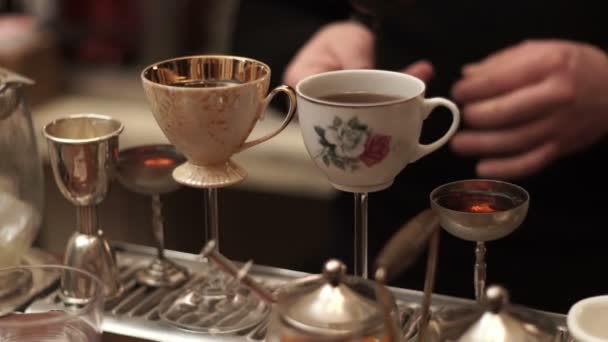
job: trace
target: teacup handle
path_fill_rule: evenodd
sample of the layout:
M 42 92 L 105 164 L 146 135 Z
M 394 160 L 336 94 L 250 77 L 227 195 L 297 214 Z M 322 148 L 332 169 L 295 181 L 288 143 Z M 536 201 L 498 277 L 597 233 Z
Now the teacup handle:
M 413 162 L 428 154 L 433 152 L 445 144 L 456 132 L 460 123 L 460 112 L 457 106 L 452 102 L 444 98 L 436 98 L 424 99 L 423 108 L 423 120 L 425 120 L 436 107 L 443 106 L 449 109 L 452 115 L 452 122 L 450 127 L 446 133 L 440 138 L 429 144 L 418 144 L 417 152 L 411 162 Z
M 239 152 L 256 145 L 266 141 L 272 138 L 281 132 L 290 122 L 294 116 L 297 106 L 296 94 L 294 90 L 289 86 L 285 85 L 281 85 L 273 89 L 267 96 L 264 101 L 261 111 L 262 115 L 266 110 L 268 106 L 276 94 L 283 92 L 288 96 L 289 102 L 289 107 L 285 118 L 278 129 L 266 135 L 254 140 L 245 142 L 240 148 Z

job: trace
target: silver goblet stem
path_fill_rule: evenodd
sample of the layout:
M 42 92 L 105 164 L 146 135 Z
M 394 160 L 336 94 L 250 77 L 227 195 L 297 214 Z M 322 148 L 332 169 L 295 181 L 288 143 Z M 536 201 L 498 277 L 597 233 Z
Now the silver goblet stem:
M 354 196 L 355 199 L 354 216 L 354 275 L 368 279 L 368 193 L 355 193 Z
M 164 228 L 162 212 L 162 205 L 159 194 L 153 194 L 152 197 L 152 222 L 153 234 L 157 247 L 157 255 L 159 260 L 165 261 L 164 246 Z
M 76 216 L 77 228 L 79 233 L 90 235 L 96 235 L 98 228 L 97 209 L 97 205 L 91 205 L 77 206 Z
M 212 240 L 216 241 L 216 249 L 219 253 L 220 240 L 219 242 L 219 220 L 218 209 L 217 188 L 205 188 L 205 217 L 206 221 L 205 228 L 205 238 L 207 242 Z
M 475 251 L 476 259 L 474 269 L 474 280 L 475 296 L 477 301 L 482 303 L 485 295 L 486 275 L 486 264 L 485 259 L 486 251 L 485 242 L 481 241 L 476 242 L 476 247 Z

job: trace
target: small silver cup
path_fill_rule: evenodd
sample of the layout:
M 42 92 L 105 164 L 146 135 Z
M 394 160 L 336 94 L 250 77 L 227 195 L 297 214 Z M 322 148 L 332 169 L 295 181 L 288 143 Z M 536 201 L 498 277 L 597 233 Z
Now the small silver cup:
M 105 285 L 105 296 L 108 301 L 121 294 L 123 290 L 114 256 L 98 225 L 97 214 L 97 205 L 102 202 L 106 195 L 111 181 L 113 177 L 118 156 L 118 138 L 124 127 L 122 123 L 108 116 L 92 114 L 77 114 L 58 119 L 45 125 L 43 132 L 48 142 L 49 157 L 55 180 L 61 192 L 77 209 L 77 230 L 71 237 L 67 245 L 64 258 L 65 265 L 86 270 L 100 277 Z M 77 279 L 64 276 L 61 280 L 61 287 L 64 300 L 77 303 L 87 299 L 87 288 Z

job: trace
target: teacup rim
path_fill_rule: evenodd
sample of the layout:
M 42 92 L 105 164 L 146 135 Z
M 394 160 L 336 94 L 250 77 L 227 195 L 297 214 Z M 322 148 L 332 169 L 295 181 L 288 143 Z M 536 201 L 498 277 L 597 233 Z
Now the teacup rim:
M 228 88 L 228 87 L 232 88 L 243 87 L 262 82 L 266 79 L 270 79 L 272 70 L 268 64 L 253 58 L 235 55 L 213 54 L 197 54 L 191 55 L 170 58 L 158 61 L 155 62 L 144 67 L 140 74 L 142 82 L 163 88 L 184 90 L 185 91 L 201 91 L 202 89 L 209 90 Z M 223 58 L 238 59 L 246 61 L 250 61 L 262 65 L 269 72 L 264 76 L 249 82 L 211 88 L 193 88 L 178 86 L 164 84 L 152 81 L 145 76 L 145 73 L 150 69 L 161 64 L 181 60 L 193 59 L 196 58 Z
M 118 137 L 124 130 L 125 126 L 123 122 L 109 115 L 93 113 L 76 113 L 63 116 L 55 119 L 45 124 L 42 129 L 43 135 L 49 140 L 56 143 L 72 145 L 78 145 L 90 143 L 97 143 L 108 140 L 114 137 Z M 89 118 L 114 122 L 118 124 L 118 127 L 114 130 L 106 134 L 96 137 L 79 139 L 58 137 L 49 133 L 48 130 L 53 126 L 65 121 L 76 119 L 80 119 L 82 118 Z
M 568 329 L 573 336 L 577 340 L 582 338 L 584 341 L 595 342 L 602 342 L 606 340 L 589 334 L 580 328 L 580 326 L 575 318 L 579 313 L 581 308 L 590 303 L 604 302 L 608 303 L 608 295 L 599 295 L 582 299 L 575 303 L 569 310 L 567 314 L 567 325 Z
M 298 82 L 295 87 L 296 94 L 304 99 L 313 103 L 320 104 L 333 107 L 350 108 L 378 107 L 398 104 L 411 101 L 425 94 L 426 88 L 426 84 L 419 78 L 401 72 L 378 69 L 348 69 L 346 70 L 338 70 L 319 73 L 307 76 Z M 312 79 L 322 76 L 326 76 L 342 74 L 346 74 L 349 73 L 359 73 L 363 74 L 367 73 L 382 74 L 404 77 L 414 81 L 421 85 L 421 91 L 409 97 L 400 98 L 396 100 L 384 101 L 369 103 L 344 103 L 322 100 L 321 99 L 304 94 L 301 90 L 302 85 Z

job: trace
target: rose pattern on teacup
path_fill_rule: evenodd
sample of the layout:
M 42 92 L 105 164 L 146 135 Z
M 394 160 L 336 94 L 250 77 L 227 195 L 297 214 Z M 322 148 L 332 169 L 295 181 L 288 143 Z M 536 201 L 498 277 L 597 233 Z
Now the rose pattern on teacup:
M 322 150 L 315 158 L 321 157 L 326 167 L 332 165 L 342 170 L 352 172 L 358 170 L 363 163 L 366 167 L 371 167 L 379 163 L 385 159 L 390 151 L 391 136 L 373 132 L 367 125 L 363 123 L 355 116 L 345 122 L 340 117 L 334 116 L 331 126 L 323 127 L 315 125 L 314 129 L 318 136 Z

